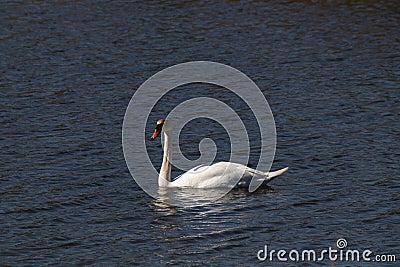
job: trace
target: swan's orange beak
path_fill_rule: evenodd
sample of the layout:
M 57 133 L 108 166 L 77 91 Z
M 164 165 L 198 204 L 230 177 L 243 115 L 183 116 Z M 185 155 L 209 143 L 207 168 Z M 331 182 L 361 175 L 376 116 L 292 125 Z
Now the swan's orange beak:
M 161 127 L 156 127 L 156 128 L 152 136 L 151 137 L 152 141 L 153 140 L 159 135 L 161 131 Z
M 162 130 L 162 129 L 165 119 L 161 119 L 157 121 L 157 125 L 153 134 L 151 137 L 152 141 L 153 140 L 159 135 Z

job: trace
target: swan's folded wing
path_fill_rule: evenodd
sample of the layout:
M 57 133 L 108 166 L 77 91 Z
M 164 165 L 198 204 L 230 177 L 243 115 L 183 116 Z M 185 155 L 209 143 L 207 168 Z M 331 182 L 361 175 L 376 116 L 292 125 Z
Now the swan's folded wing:
M 181 175 L 171 183 L 171 187 L 182 187 L 205 188 L 232 187 L 236 185 L 236 184 L 240 178 L 245 172 L 244 166 L 240 167 L 239 164 L 232 163 L 226 162 L 220 162 L 210 165 L 203 165 L 193 168 L 185 173 Z
M 232 187 L 236 185 L 241 186 L 248 186 L 253 178 L 260 182 L 269 181 L 273 178 L 281 174 L 287 170 L 287 167 L 278 171 L 266 173 L 250 168 L 240 164 L 227 162 L 220 162 L 210 165 L 201 165 L 193 168 L 176 178 L 170 185 L 170 187 L 182 187 L 205 188 Z

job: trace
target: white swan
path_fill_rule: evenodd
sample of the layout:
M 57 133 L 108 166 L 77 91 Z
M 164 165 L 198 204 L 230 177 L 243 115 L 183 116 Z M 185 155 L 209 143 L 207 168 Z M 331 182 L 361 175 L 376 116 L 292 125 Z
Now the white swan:
M 183 174 L 179 176 L 173 181 L 171 179 L 171 165 L 170 161 L 171 153 L 168 130 L 163 127 L 166 119 L 161 119 L 157 121 L 157 125 L 151 139 L 155 139 L 162 131 L 164 134 L 164 151 L 162 164 L 158 180 L 159 187 L 179 187 L 202 188 L 213 188 L 232 187 L 236 186 L 241 187 L 248 187 L 253 177 L 261 182 L 266 183 L 272 180 L 272 179 L 288 170 L 288 167 L 282 169 L 274 172 L 266 173 L 252 169 L 248 167 L 237 163 L 225 162 L 221 162 L 210 165 L 202 165 L 195 167 Z M 237 179 L 241 176 L 239 183 Z

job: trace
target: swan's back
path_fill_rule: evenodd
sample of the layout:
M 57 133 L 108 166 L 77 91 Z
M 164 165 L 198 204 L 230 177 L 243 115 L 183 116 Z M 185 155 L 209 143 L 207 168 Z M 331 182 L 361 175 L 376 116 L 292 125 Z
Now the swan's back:
M 243 165 L 236 163 L 224 162 L 221 162 L 210 165 L 201 165 L 193 168 L 187 172 L 177 177 L 174 181 L 170 183 L 169 187 L 181 187 L 204 188 L 221 188 L 232 187 L 236 186 L 240 179 L 242 184 L 243 181 L 248 182 L 254 177 L 258 179 L 265 179 L 269 176 L 267 174 L 254 170 Z

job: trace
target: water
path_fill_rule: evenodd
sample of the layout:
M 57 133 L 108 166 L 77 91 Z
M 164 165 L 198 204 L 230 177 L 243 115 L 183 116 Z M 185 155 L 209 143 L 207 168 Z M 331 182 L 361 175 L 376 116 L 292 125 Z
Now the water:
M 77 2 L 25 3 L 6 1 L 1 2 L 1 71 L 0 110 L 1 114 L 0 265 L 10 266 L 73 265 L 227 265 L 251 266 L 258 264 L 257 252 L 267 244 L 272 249 L 325 249 L 336 244 L 337 238 L 346 238 L 349 249 L 369 249 L 376 254 L 398 254 L 400 229 L 399 190 L 400 98 L 399 8 L 395 2 L 369 3 L 316 3 L 312 2 L 252 3 L 227 2 L 218 4 L 187 2 L 154 4 L 88 1 Z M 148 77 L 168 66 L 191 60 L 210 60 L 230 65 L 244 72 L 257 83 L 268 100 L 275 117 L 278 144 L 273 169 L 289 166 L 291 170 L 255 194 L 237 189 L 212 205 L 189 208 L 172 207 L 148 197 L 133 181 L 125 164 L 121 144 L 121 128 L 125 110 L 133 93 Z M 198 131 L 195 123 L 188 126 L 183 148 L 190 159 L 198 154 L 198 140 L 207 132 L 214 134 L 222 131 L 216 124 Z M 158 142 L 146 142 L 154 165 L 160 167 L 161 147 Z M 160 105 L 151 118 L 167 113 L 169 106 Z M 377 265 L 373 263 L 336 262 L 325 265 Z M 221 90 L 212 95 L 239 105 Z M 253 165 L 258 155 L 254 148 L 250 161 Z M 183 95 L 191 95 L 194 87 L 189 86 Z M 218 157 L 225 158 L 228 151 L 221 149 Z M 261 265 L 283 265 L 276 260 Z M 257 132 L 251 146 L 258 147 Z M 320 266 L 314 262 L 302 262 L 303 265 Z M 221 139 L 223 149 L 226 136 L 218 135 Z

